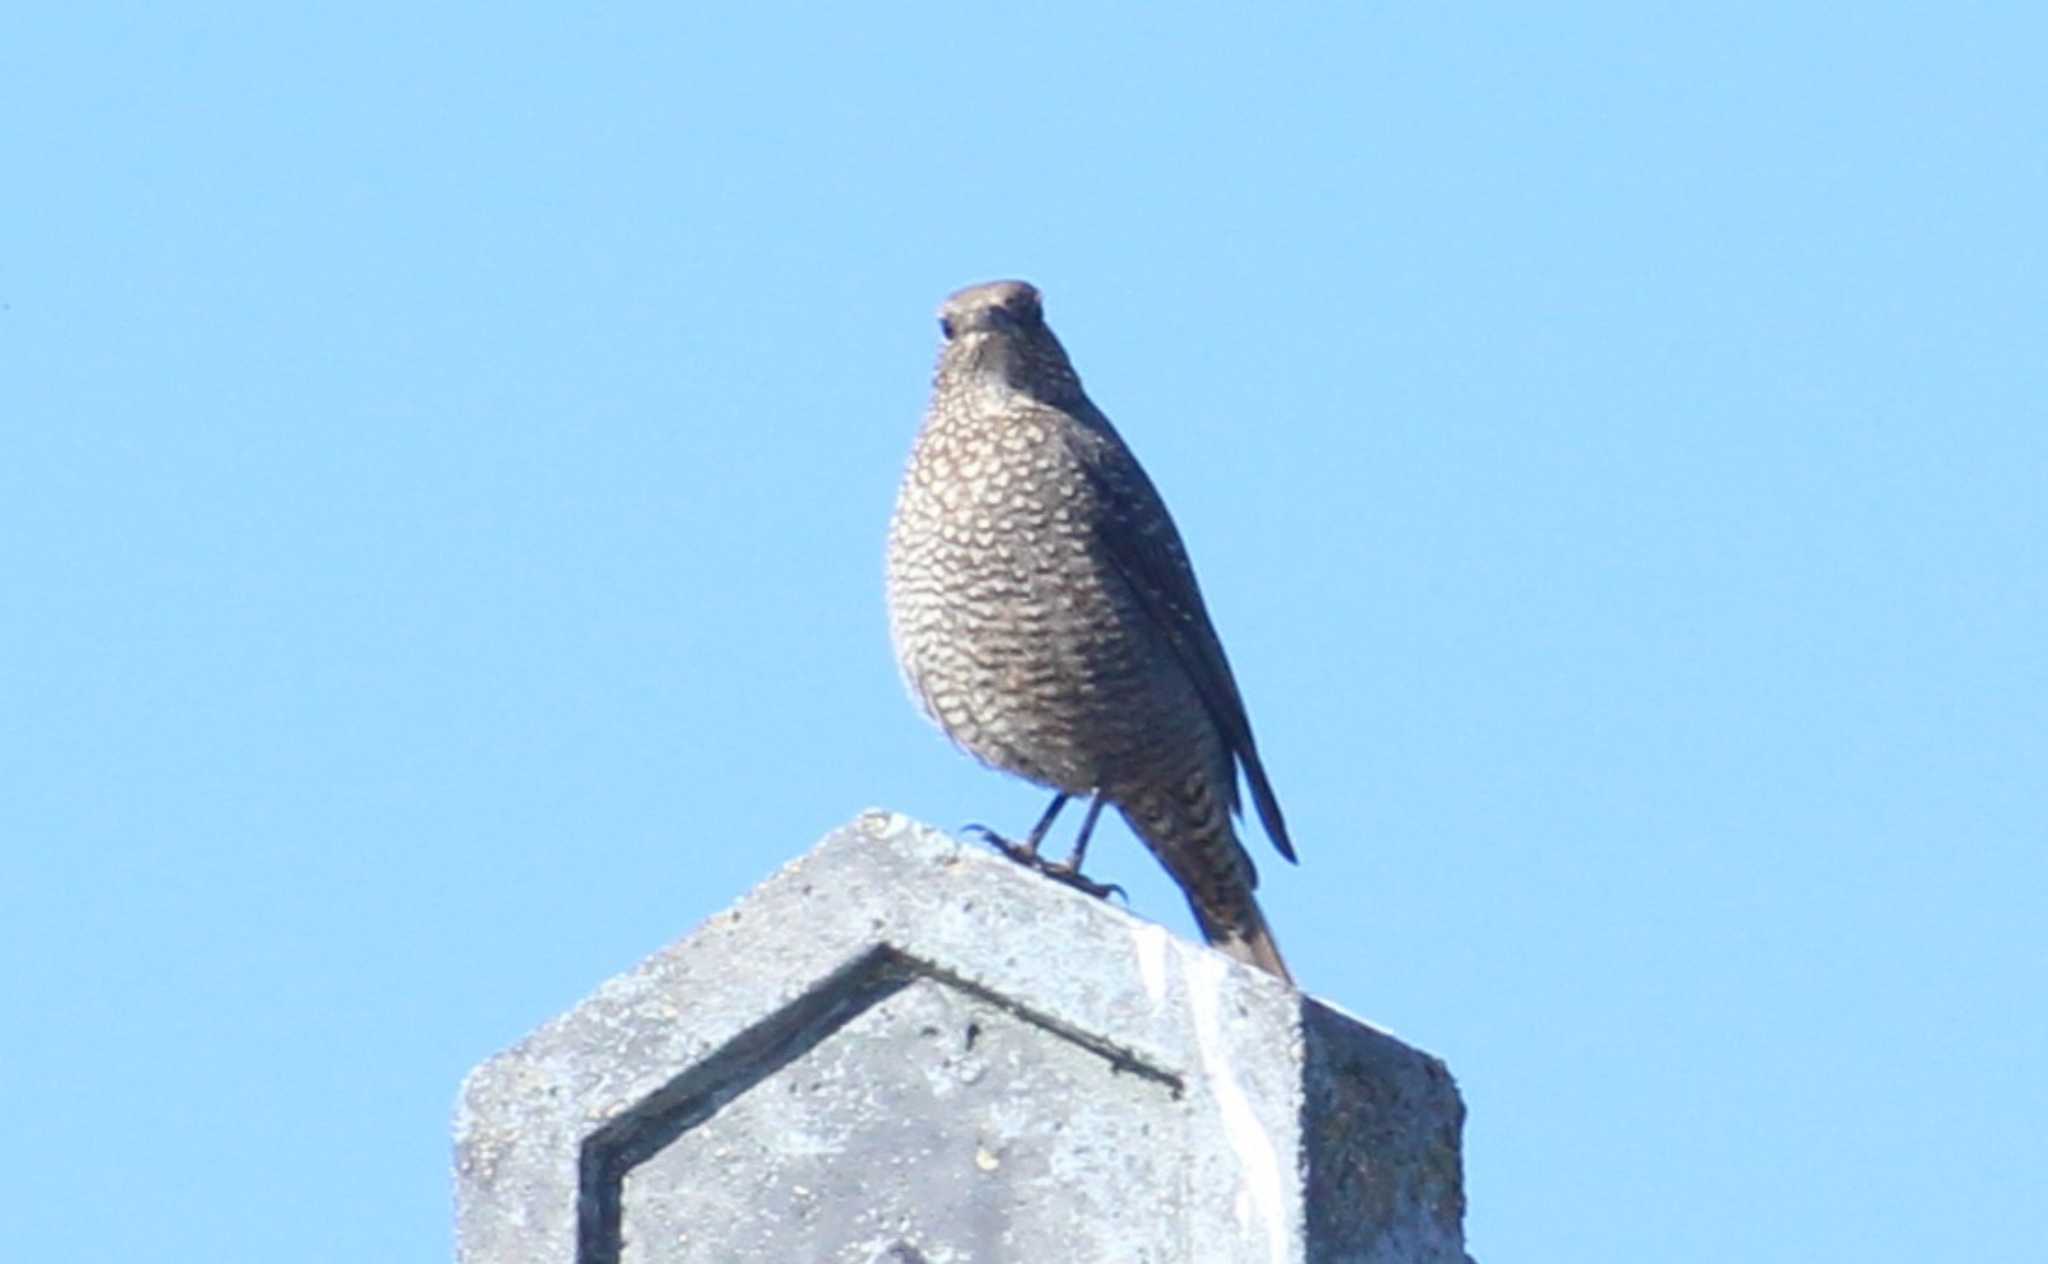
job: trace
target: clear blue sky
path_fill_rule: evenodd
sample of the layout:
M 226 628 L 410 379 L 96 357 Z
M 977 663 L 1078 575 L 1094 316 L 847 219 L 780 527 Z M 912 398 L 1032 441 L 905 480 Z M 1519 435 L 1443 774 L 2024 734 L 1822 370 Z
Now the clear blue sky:
M 1000 275 L 1036 281 L 1091 390 L 1149 465 L 1187 536 L 1302 852 L 1298 870 L 1266 855 L 1264 902 L 1304 984 L 1447 1058 L 1466 1093 L 1471 1248 L 1484 1261 L 2022 1260 L 2048 1239 L 2048 508 L 2048 19 L 2038 5 L 1376 5 L 1244 14 L 1235 7 L 787 7 L 350 6 L 322 17 L 279 6 L 25 6 L 0 21 L 0 992 L 7 1251 L 37 1260 L 442 1260 L 448 1253 L 447 1115 L 464 1070 L 729 901 L 865 805 L 1021 829 L 1042 797 L 955 754 L 902 698 L 880 606 L 882 530 L 925 392 L 943 294 Z M 1118 825 L 1094 856 L 1143 913 L 1189 928 L 1177 897 Z

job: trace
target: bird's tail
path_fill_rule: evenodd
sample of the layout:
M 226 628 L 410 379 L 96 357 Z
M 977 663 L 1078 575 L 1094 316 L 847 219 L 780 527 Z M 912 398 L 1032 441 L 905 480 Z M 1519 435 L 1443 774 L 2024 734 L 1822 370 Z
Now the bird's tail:
M 1190 905 L 1198 925 L 1210 945 L 1232 958 L 1263 970 L 1290 984 L 1294 983 L 1256 899 L 1247 890 L 1244 894 L 1235 919 L 1212 918 L 1191 895 Z
M 1235 836 L 1227 811 L 1198 781 L 1191 795 L 1139 794 L 1119 804 L 1135 832 L 1184 891 L 1195 920 L 1209 944 L 1230 957 L 1294 983 L 1254 895 L 1257 871 Z

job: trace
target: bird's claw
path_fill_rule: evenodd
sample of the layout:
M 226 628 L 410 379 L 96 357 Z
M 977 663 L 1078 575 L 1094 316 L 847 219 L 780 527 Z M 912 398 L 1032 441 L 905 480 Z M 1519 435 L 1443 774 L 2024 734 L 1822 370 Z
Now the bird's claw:
M 1042 869 L 1045 863 L 1033 849 L 1024 844 L 1015 842 L 984 825 L 968 823 L 961 831 L 994 848 L 1015 862 L 1036 869 Z
M 1034 867 L 1046 877 L 1100 899 L 1107 900 L 1113 894 L 1120 898 L 1128 908 L 1129 902 L 1128 894 L 1120 885 L 1112 883 L 1100 883 L 1088 878 L 1077 869 L 1063 863 L 1046 862 L 1041 859 Z

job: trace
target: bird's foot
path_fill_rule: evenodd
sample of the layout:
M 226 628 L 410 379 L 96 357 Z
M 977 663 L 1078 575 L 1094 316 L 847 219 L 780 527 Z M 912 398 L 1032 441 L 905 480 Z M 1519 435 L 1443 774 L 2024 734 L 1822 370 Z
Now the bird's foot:
M 970 823 L 961 831 L 992 847 L 1011 860 L 1052 880 L 1100 899 L 1108 899 L 1111 894 L 1121 897 L 1128 905 L 1128 894 L 1117 884 L 1099 883 L 1087 877 L 1071 864 L 1046 860 L 1033 845 L 1014 841 L 985 826 Z
M 1113 894 L 1121 899 L 1128 908 L 1129 902 L 1128 894 L 1120 885 L 1112 883 L 1099 883 L 1087 877 L 1077 868 L 1064 863 L 1047 862 L 1041 859 L 1034 867 L 1046 877 L 1100 899 L 1107 900 Z
M 962 832 L 992 847 L 1017 863 L 1036 869 L 1041 868 L 1045 863 L 1034 846 L 1014 841 L 981 824 L 968 824 L 962 828 Z

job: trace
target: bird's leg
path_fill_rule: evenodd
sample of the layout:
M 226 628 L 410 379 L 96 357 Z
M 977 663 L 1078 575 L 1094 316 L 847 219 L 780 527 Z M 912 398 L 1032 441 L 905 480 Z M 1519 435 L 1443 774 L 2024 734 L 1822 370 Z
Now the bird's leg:
M 984 826 L 972 824 L 965 827 L 965 832 L 974 834 L 1017 862 L 1043 870 L 1046 863 L 1038 856 L 1043 840 L 1071 796 L 1062 792 L 1057 794 L 1029 834 L 1023 843 L 1014 842 Z
M 1092 798 L 1069 857 L 1061 867 L 1076 875 L 1080 872 L 1092 831 L 1105 803 L 1104 796 L 1098 791 Z
M 1067 860 L 1057 864 L 1041 864 L 1040 868 L 1047 876 L 1097 897 L 1105 899 L 1112 893 L 1129 898 L 1120 886 L 1093 882 L 1080 872 L 1093 829 L 1106 801 L 1101 792 L 1097 791 L 1093 796 L 1071 852 Z
M 1100 898 L 1107 898 L 1112 892 L 1123 896 L 1122 888 L 1111 884 L 1100 884 L 1086 878 L 1079 871 L 1091 833 L 1105 801 L 1099 792 L 1094 795 L 1071 854 L 1065 862 L 1057 863 L 1046 860 L 1039 852 L 1045 837 L 1071 796 L 1063 792 L 1057 795 L 1023 842 L 1012 841 L 981 825 L 968 825 L 965 829 L 1013 860 L 1054 880 Z
M 1030 856 L 1036 859 L 1043 841 L 1058 816 L 1070 798 L 1069 794 L 1062 792 L 1057 794 L 1030 832 L 1023 846 Z

